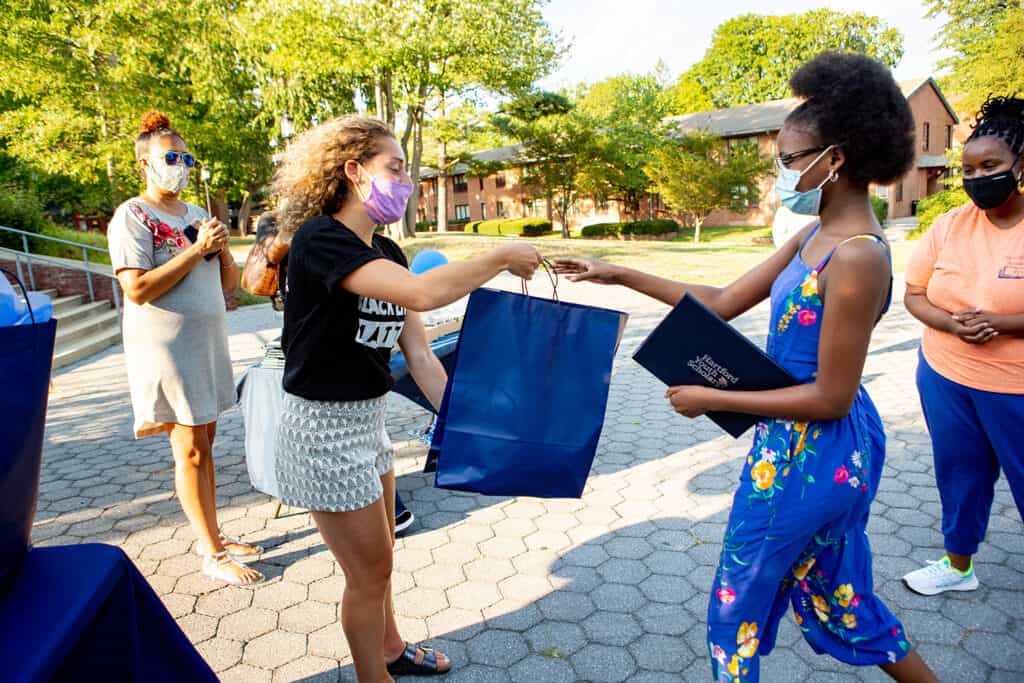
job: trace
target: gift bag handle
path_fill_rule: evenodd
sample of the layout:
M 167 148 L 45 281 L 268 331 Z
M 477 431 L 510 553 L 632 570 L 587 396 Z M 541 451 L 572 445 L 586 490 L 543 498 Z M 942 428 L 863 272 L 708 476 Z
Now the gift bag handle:
M 18 285 L 22 292 L 32 323 L 35 324 L 36 322 L 30 299 L 26 288 L 20 278 L 13 272 L 5 268 L 0 267 L 0 271 L 10 276 Z
M 546 258 L 543 258 L 541 264 L 547 275 L 553 287 L 553 299 L 555 302 L 559 302 L 559 298 L 557 290 L 559 281 L 558 275 L 554 268 L 553 264 Z M 527 281 L 526 279 L 521 279 L 521 290 L 523 295 L 529 296 Z

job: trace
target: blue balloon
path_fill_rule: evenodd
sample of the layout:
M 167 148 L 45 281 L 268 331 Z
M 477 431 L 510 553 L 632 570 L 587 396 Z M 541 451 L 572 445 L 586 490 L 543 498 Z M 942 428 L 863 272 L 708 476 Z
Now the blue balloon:
M 418 275 L 426 272 L 436 267 L 448 264 L 448 259 L 440 252 L 436 250 L 428 249 L 418 253 L 414 258 L 410 267 L 411 272 Z

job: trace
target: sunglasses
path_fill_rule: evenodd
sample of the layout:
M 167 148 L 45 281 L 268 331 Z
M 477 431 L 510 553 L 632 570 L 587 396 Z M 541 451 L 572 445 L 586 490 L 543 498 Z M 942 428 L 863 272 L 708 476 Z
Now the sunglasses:
M 196 160 L 192 154 L 188 153 L 182 153 L 170 150 L 163 153 L 163 159 L 168 166 L 176 166 L 180 162 L 184 164 L 186 168 L 191 168 L 195 166 Z
M 829 148 L 829 145 L 821 145 L 823 146 L 812 147 L 782 155 L 776 155 L 775 160 L 776 164 L 780 170 L 785 170 L 789 164 L 798 159 L 814 153 L 821 152 Z

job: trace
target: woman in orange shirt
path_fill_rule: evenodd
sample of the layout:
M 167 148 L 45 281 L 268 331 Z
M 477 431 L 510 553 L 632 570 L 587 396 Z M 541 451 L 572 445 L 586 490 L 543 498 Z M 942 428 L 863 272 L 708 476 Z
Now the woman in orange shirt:
M 930 596 L 947 591 L 971 591 L 980 586 L 971 561 L 986 533 L 999 469 L 1004 470 L 1017 507 L 1024 517 L 1024 456 L 1017 435 L 1024 420 L 1024 196 L 1020 191 L 1024 167 L 1024 98 L 992 97 L 982 107 L 963 151 L 964 188 L 972 202 L 940 216 L 915 250 L 907 267 L 905 304 L 909 312 L 925 324 L 917 381 L 926 422 L 932 439 L 936 478 L 942 504 L 945 557 L 903 577 L 913 591 Z

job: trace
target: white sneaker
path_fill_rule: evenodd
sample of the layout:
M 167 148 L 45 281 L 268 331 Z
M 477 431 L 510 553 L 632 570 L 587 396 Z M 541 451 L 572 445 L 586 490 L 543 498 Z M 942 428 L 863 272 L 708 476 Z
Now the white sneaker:
M 970 572 L 965 575 L 953 568 L 947 556 L 942 559 L 931 563 L 925 567 L 911 572 L 902 577 L 905 584 L 913 591 L 923 595 L 930 596 L 949 591 L 972 591 L 979 588 L 979 582 L 976 576 L 972 565 Z

